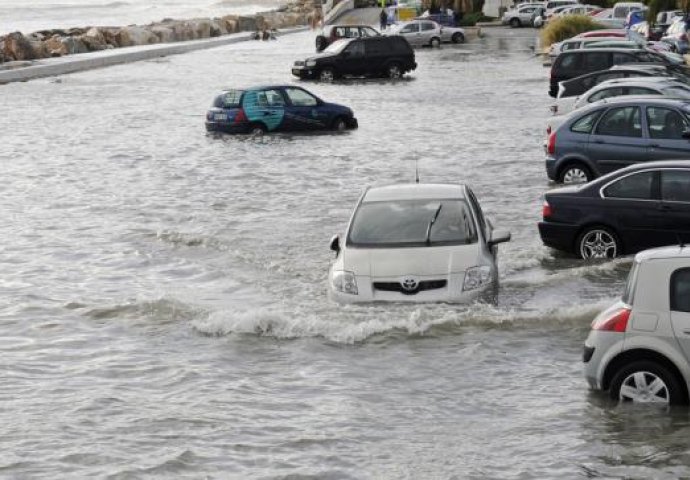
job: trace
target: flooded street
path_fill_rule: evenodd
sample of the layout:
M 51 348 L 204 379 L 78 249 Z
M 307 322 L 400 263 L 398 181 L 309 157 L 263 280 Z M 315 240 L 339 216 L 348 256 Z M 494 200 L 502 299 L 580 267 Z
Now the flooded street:
M 360 129 L 340 134 L 241 136 L 209 136 L 204 131 L 204 113 L 220 88 L 294 82 L 289 66 L 313 52 L 313 31 L 284 36 L 275 42 L 250 42 L 184 55 L 0 87 L 0 157 L 3 167 L 0 202 L 5 218 L 0 234 L 1 277 L 0 478 L 381 479 L 690 478 L 689 410 L 618 406 L 589 391 L 582 375 L 582 345 L 594 314 L 620 294 L 631 259 L 589 265 L 555 253 L 541 245 L 536 224 L 541 217 L 541 194 L 548 188 L 541 145 L 548 109 L 548 71 L 534 55 L 534 30 L 487 29 L 488 36 L 474 44 L 417 50 L 418 68 L 405 81 L 353 81 L 331 84 L 297 82 L 325 100 L 352 106 Z M 470 184 L 494 226 L 512 231 L 512 241 L 499 247 L 500 292 L 497 306 L 409 305 L 338 306 L 327 299 L 330 236 L 344 231 L 352 209 L 365 186 L 414 181 L 416 161 L 422 182 L 457 182 Z

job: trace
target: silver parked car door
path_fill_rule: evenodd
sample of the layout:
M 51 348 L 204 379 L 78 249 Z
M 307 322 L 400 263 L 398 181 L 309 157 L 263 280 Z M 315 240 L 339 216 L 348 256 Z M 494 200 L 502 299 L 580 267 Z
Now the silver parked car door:
M 404 36 L 410 45 L 416 46 L 420 46 L 424 44 L 423 39 L 421 36 L 420 28 L 420 24 L 417 22 L 413 22 L 404 26 L 398 33 L 403 36 Z
M 590 158 L 596 162 L 602 174 L 639 162 L 649 160 L 648 153 L 649 139 L 647 138 L 639 106 L 612 107 L 603 114 L 589 138 L 587 149 Z

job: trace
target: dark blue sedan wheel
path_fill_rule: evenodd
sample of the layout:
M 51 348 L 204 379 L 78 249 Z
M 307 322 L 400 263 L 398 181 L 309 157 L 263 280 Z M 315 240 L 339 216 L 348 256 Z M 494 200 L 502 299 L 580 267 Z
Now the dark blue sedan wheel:
M 620 245 L 616 235 L 610 229 L 600 226 L 586 228 L 579 237 L 577 243 L 578 253 L 581 258 L 586 260 L 593 259 L 609 259 L 616 258 L 620 253 Z

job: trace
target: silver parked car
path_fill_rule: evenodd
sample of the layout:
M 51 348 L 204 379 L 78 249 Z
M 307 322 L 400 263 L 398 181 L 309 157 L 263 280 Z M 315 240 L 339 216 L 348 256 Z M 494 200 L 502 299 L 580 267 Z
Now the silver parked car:
M 532 21 L 533 13 L 539 8 L 543 7 L 543 3 L 538 4 L 524 4 L 517 7 L 517 8 L 506 11 L 502 17 L 502 23 L 505 25 L 509 25 L 514 28 L 532 25 Z
M 441 26 L 437 23 L 431 20 L 412 20 L 412 21 L 402 24 L 391 30 L 391 34 L 395 34 L 403 36 L 412 46 L 429 46 L 436 47 L 440 46 L 442 39 L 442 35 Z
M 688 402 L 688 392 L 690 388 L 690 323 L 690 248 L 681 245 L 648 250 L 636 254 L 622 298 L 596 317 L 584 345 L 583 360 L 585 364 L 584 374 L 591 388 L 608 392 L 613 399 L 636 403 L 683 404 Z

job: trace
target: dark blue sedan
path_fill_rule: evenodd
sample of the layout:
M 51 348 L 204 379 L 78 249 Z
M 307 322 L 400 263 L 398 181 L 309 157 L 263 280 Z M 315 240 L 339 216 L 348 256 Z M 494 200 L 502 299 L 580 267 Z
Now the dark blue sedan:
M 258 134 L 266 132 L 281 131 L 343 130 L 357 128 L 358 122 L 350 108 L 340 105 L 326 102 L 299 86 L 263 86 L 244 89 L 233 89 L 225 90 L 215 98 L 212 106 L 206 116 L 206 130 L 230 133 L 251 133 Z

